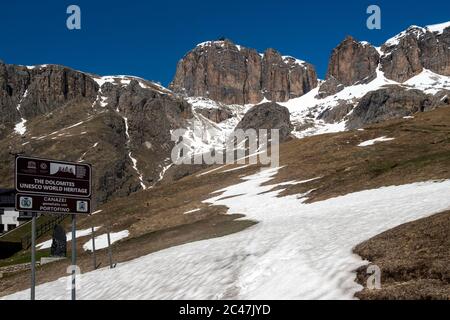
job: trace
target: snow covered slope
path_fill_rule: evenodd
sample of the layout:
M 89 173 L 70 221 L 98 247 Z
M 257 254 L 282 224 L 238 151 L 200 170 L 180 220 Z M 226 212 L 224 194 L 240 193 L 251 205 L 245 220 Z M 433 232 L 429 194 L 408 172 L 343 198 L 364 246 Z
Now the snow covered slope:
M 187 129 L 183 137 L 183 143 L 192 151 L 186 155 L 191 156 L 197 154 L 202 154 L 209 151 L 213 148 L 217 150 L 223 148 L 228 138 L 233 132 L 235 128 L 245 114 L 253 105 L 227 105 L 213 101 L 207 98 L 199 97 L 189 97 L 185 99 L 191 104 L 194 117 L 188 121 L 188 125 L 183 129 Z M 201 112 L 203 110 L 221 110 L 226 109 L 232 113 L 231 117 L 223 121 L 217 123 L 203 116 Z
M 277 174 L 278 168 L 258 172 L 244 178 L 241 182 L 216 192 L 206 203 L 229 206 L 228 213 L 244 213 L 247 219 L 255 219 L 260 223 L 244 231 L 223 237 L 196 242 L 170 248 L 119 265 L 114 269 L 105 268 L 84 274 L 80 278 L 80 288 L 77 295 L 81 299 L 352 299 L 355 292 L 362 288 L 354 282 L 354 269 L 366 263 L 352 253 L 352 248 L 357 244 L 373 236 L 403 223 L 424 217 L 450 208 L 450 198 L 441 196 L 450 189 L 450 180 L 434 181 L 387 187 L 359 192 L 310 204 L 303 203 L 308 194 L 283 197 L 277 197 L 286 183 L 271 185 L 266 184 Z M 67 277 L 37 287 L 36 295 L 37 299 L 70 299 Z M 3 298 L 8 299 L 26 299 L 29 294 L 27 290 Z M 300 181 L 290 181 L 289 184 L 307 183 Z

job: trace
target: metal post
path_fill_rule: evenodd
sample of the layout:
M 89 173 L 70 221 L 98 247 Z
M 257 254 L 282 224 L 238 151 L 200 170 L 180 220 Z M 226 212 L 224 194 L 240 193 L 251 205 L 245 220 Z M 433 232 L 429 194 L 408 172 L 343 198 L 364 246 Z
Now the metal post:
M 110 232 L 108 231 L 107 233 L 108 247 L 109 261 L 111 270 L 113 268 L 112 255 L 111 243 L 110 236 Z
M 95 271 L 97 267 L 96 260 L 95 243 L 95 236 L 94 231 L 95 233 L 94 227 L 92 227 L 92 233 L 91 231 L 92 237 L 92 245 L 93 261 L 93 267 Z
M 31 295 L 30 299 L 35 301 L 35 290 L 36 264 L 36 213 L 33 212 L 32 215 L 31 236 Z
M 76 215 L 72 213 L 72 300 L 76 300 L 76 290 L 75 286 L 76 274 Z

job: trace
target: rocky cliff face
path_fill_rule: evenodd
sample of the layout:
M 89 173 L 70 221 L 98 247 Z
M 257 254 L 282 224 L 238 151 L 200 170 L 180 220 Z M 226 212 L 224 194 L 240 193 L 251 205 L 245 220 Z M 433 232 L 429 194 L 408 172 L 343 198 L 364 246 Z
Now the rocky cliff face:
M 360 42 L 349 36 L 333 50 L 330 60 L 326 80 L 321 86 L 319 92 L 319 97 L 324 97 L 335 94 L 345 87 L 359 83 L 368 83 L 377 76 L 376 72 L 378 67 L 385 77 L 398 83 L 402 83 L 421 73 L 425 68 L 438 74 L 448 76 L 450 75 L 450 25 L 437 25 L 424 28 L 413 26 L 390 39 L 378 49 L 366 42 Z
M 358 82 L 365 81 L 367 82 L 373 79 L 376 75 L 376 71 L 380 59 L 380 55 L 374 47 L 367 43 L 357 41 L 351 37 L 347 37 L 338 47 L 333 50 L 330 60 L 327 75 L 327 79 L 331 78 L 336 79 L 340 83 L 346 86 L 352 85 Z
M 170 86 L 173 91 L 190 96 L 202 96 L 210 99 L 228 104 L 239 104 L 258 103 L 264 98 L 276 101 L 285 101 L 292 98 L 301 96 L 317 86 L 317 76 L 313 66 L 307 63 L 291 57 L 282 56 L 275 50 L 269 49 L 262 55 L 258 54 L 255 50 L 237 46 L 229 40 L 208 42 L 201 44 L 187 54 L 178 64 L 174 79 Z
M 65 67 L 53 65 L 33 67 L 27 67 L 11 65 L 0 63 L 0 111 L 3 115 L 0 119 L 0 137 L 13 127 L 21 118 L 27 119 L 50 112 L 73 100 L 88 99 L 94 99 L 97 93 L 98 86 L 92 78 L 85 74 Z
M 185 101 L 163 88 L 156 88 L 150 83 L 134 79 L 114 79 L 101 85 L 100 92 L 107 109 L 112 110 L 123 119 L 126 127 L 127 146 L 131 161 L 136 161 L 133 165 L 137 179 L 143 188 L 152 186 L 162 179 L 161 173 L 165 167 L 171 163 L 170 156 L 174 143 L 171 139 L 171 130 L 185 127 L 187 120 L 193 117 L 191 106 Z
M 367 83 L 373 80 L 376 76 L 376 71 L 378 67 L 380 59 L 380 53 L 372 46 L 365 42 L 360 42 L 349 36 L 333 50 L 329 63 L 326 79 L 320 87 L 318 97 L 324 97 L 335 94 L 343 90 L 345 86 L 350 86 L 359 83 Z
M 413 26 L 386 42 L 381 48 L 383 54 L 381 62 L 381 69 L 389 79 L 399 82 L 403 82 L 420 73 L 424 68 L 432 71 L 438 74 L 450 76 L 450 26 L 437 31 L 432 28 L 424 28 Z

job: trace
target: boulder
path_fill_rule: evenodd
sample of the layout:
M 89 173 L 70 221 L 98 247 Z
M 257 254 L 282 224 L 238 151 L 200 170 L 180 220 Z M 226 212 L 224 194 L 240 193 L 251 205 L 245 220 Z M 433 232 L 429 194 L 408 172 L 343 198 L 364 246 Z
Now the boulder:
M 429 95 L 419 90 L 412 90 L 395 85 L 389 87 L 367 93 L 359 102 L 350 115 L 347 124 L 347 129 L 353 129 L 360 128 L 368 124 L 376 123 L 390 119 L 409 116 L 419 112 L 429 111 L 438 107 L 450 105 L 449 100 L 445 97 L 450 96 L 448 91 L 444 91 L 436 95 Z
M 289 110 L 285 107 L 273 102 L 268 102 L 252 107 L 245 115 L 235 128 L 245 130 L 250 129 L 254 129 L 258 131 L 260 129 L 265 129 L 269 130 L 274 129 L 279 129 L 280 142 L 287 140 L 293 128 L 291 123 Z

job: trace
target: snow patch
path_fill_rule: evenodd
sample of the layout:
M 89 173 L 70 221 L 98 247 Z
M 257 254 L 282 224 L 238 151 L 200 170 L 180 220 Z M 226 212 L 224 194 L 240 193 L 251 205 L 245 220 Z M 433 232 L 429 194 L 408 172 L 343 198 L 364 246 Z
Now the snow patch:
M 18 112 L 19 111 L 20 113 L 21 109 L 21 105 L 26 97 L 28 96 L 28 89 L 26 89 L 26 90 L 22 96 L 16 108 Z
M 15 125 L 14 131 L 18 134 L 20 135 L 24 135 L 26 132 L 26 127 L 25 125 L 27 121 L 23 118 L 21 118 L 21 121 Z
M 94 143 L 87 151 L 85 151 L 79 159 L 78 161 L 81 162 L 83 162 L 85 157 L 87 153 L 93 149 L 94 149 L 98 146 L 99 142 Z
M 95 249 L 98 250 L 103 249 L 108 247 L 108 240 L 107 235 L 106 233 L 99 236 L 95 237 Z M 116 233 L 110 233 L 110 241 L 111 245 L 116 242 L 123 239 L 128 237 L 129 236 L 129 232 L 128 230 L 124 230 Z M 86 251 L 92 251 L 93 247 L 92 244 L 92 240 L 90 240 L 83 245 L 83 249 Z
M 222 172 L 231 172 L 243 169 L 250 166 L 252 164 L 247 164 L 249 165 L 244 165 L 236 167 L 231 169 L 225 170 Z
M 201 209 L 199 208 L 191 210 L 190 210 L 183 213 L 184 214 L 189 214 L 201 211 Z
M 286 63 L 292 62 L 297 65 L 301 66 L 305 68 L 307 65 L 308 64 L 304 61 L 291 56 L 282 56 L 283 61 Z
M 388 138 L 383 136 L 375 139 L 369 140 L 363 142 L 358 145 L 360 147 L 365 147 L 374 145 L 376 143 L 381 142 L 385 142 L 395 140 L 395 138 Z
M 165 166 L 162 166 L 162 169 L 159 175 L 159 177 L 158 182 L 162 181 L 164 177 L 166 172 L 167 172 L 167 170 L 173 166 L 173 163 L 171 163 Z M 170 158 L 168 159 L 169 161 L 170 159 Z M 167 161 L 167 159 L 165 160 Z
M 389 39 L 385 42 L 385 45 L 389 47 L 398 45 L 400 43 L 401 39 L 408 35 L 412 34 L 418 38 L 422 35 L 427 31 L 426 29 L 418 26 L 413 25 L 408 28 L 408 29 L 403 31 L 395 36 Z
M 123 118 L 125 125 L 125 132 L 127 139 L 127 145 L 129 149 L 129 151 L 128 155 L 132 163 L 133 168 L 137 174 L 140 182 L 140 184 L 143 190 L 144 190 L 148 189 L 144 182 L 143 175 L 140 171 L 137 166 L 137 159 L 132 156 L 131 147 L 130 145 L 131 141 L 129 130 L 128 118 L 124 116 L 121 117 Z
M 77 230 L 76 233 L 76 238 L 79 238 L 84 237 L 90 235 L 92 231 L 91 228 L 87 228 L 89 229 L 79 230 Z M 52 244 L 52 239 L 51 239 L 36 245 L 37 250 L 42 250 L 50 248 Z M 67 242 L 72 241 L 72 234 L 73 233 L 69 232 L 67 233 L 66 234 L 66 240 Z M 94 232 L 102 227 L 100 226 L 98 227 L 94 227 Z
M 196 47 L 198 47 L 202 48 L 207 47 L 214 45 L 218 45 L 222 47 L 226 46 L 225 45 L 225 41 L 204 41 L 206 42 L 202 42 L 196 45 Z
M 417 89 L 427 94 L 435 95 L 437 93 L 441 90 L 450 90 L 450 77 L 437 74 L 428 69 L 424 69 L 421 73 L 411 78 L 402 84 L 402 85 L 411 89 Z
M 450 27 L 450 21 L 442 23 L 439 24 L 431 25 L 426 26 L 426 29 L 431 32 L 441 34 L 445 31 L 444 30 Z

